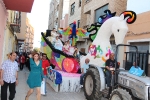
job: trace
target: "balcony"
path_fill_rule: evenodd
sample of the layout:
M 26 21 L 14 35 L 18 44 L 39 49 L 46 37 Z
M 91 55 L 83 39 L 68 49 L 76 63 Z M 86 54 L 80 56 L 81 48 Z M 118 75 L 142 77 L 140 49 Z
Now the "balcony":
M 11 10 L 25 12 L 31 12 L 32 7 L 34 0 L 3 0 L 5 5 L 8 10 Z
M 10 26 L 13 31 L 13 32 L 20 33 L 21 21 L 21 12 L 17 12 L 17 10 L 14 15 L 14 18 L 12 23 L 10 23 Z

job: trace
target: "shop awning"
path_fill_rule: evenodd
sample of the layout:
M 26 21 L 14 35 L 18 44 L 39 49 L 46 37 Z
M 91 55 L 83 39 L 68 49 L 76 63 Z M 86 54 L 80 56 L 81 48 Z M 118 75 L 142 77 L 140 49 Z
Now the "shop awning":
M 32 7 L 34 0 L 3 0 L 6 7 L 6 9 L 11 10 L 13 10 L 23 12 L 31 12 L 32 8 Z

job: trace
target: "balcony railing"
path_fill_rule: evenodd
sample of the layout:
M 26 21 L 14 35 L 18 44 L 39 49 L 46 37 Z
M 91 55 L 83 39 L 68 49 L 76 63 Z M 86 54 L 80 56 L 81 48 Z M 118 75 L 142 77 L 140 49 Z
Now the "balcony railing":
M 16 11 L 14 15 L 14 17 L 13 21 L 10 25 L 11 28 L 14 32 L 19 33 L 20 33 L 21 21 L 21 12 Z

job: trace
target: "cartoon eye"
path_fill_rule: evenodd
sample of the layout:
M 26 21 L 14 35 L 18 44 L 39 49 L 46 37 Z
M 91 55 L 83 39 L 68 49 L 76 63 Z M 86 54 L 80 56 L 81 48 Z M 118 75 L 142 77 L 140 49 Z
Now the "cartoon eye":
M 119 28 L 117 31 L 119 32 Z

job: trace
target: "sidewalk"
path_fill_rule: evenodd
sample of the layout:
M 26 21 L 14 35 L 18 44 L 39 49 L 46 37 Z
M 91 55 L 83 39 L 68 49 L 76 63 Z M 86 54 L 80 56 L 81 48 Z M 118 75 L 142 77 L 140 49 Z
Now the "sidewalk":
M 47 83 L 47 96 L 43 96 L 42 95 L 41 100 L 86 100 L 83 92 L 77 93 L 58 93 L 54 92 L 54 91 Z M 19 83 L 17 87 L 16 88 L 16 98 L 13 100 L 24 100 L 27 92 L 29 88 L 28 87 L 26 83 L 26 82 L 29 72 L 26 67 L 25 69 L 24 67 L 24 70 L 23 71 L 19 71 Z M 29 100 L 36 100 L 36 89 L 33 94 L 30 96 Z

